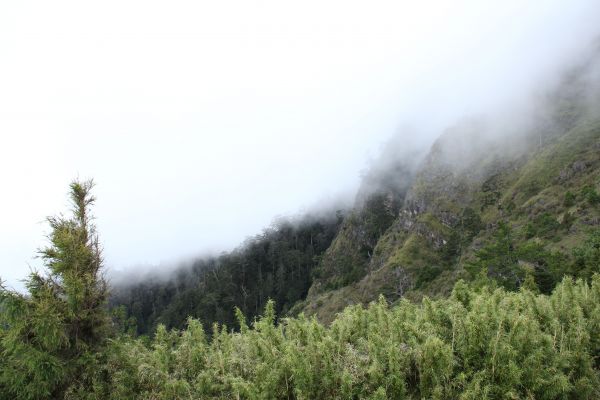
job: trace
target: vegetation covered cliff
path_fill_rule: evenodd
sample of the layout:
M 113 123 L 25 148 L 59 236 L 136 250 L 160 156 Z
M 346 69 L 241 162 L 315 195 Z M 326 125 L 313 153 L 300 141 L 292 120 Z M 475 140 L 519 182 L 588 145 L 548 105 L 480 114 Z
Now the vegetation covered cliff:
M 598 59 L 589 62 L 570 71 L 557 86 L 544 96 L 537 99 L 534 111 L 513 110 L 497 116 L 467 119 L 448 130 L 435 142 L 414 173 L 405 175 L 411 178 L 396 208 L 380 200 L 380 193 L 375 193 L 349 213 L 332 245 L 327 251 L 320 268 L 328 270 L 340 284 L 334 285 L 318 276 L 300 309 L 328 323 L 347 305 L 368 303 L 382 294 L 391 302 L 404 298 L 418 300 L 424 296 L 447 297 L 458 278 L 474 280 L 484 273 L 509 289 L 518 289 L 530 276 L 540 291 L 548 293 L 564 275 L 586 275 L 576 268 L 578 248 L 600 228 L 600 104 Z M 377 232 L 376 238 L 366 247 L 357 239 L 365 232 Z M 386 216 L 384 218 L 359 218 L 364 214 Z M 335 260 L 348 267 L 344 269 L 336 267 Z

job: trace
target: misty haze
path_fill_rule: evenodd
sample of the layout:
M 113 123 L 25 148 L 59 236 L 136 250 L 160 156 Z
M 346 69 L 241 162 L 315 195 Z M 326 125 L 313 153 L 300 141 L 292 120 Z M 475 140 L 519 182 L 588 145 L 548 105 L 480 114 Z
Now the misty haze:
M 195 2 L 151 3 L 126 0 L 98 3 L 30 1 L 0 5 L 0 130 L 3 140 L 0 168 L 4 185 L 0 215 L 0 399 L 600 399 L 600 4 L 594 1 L 500 2 L 342 2 Z

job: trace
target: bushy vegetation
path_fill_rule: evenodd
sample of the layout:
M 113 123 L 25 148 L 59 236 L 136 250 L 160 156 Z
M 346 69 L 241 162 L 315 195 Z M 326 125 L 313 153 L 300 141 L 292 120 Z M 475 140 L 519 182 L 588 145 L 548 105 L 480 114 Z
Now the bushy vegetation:
M 585 241 L 573 249 L 571 255 L 558 251 L 549 251 L 541 240 L 517 240 L 512 228 L 506 223 L 500 223 L 490 240 L 482 248 L 475 252 L 475 259 L 468 262 L 465 267 L 471 279 L 476 280 L 482 275 L 493 280 L 507 289 L 515 290 L 521 287 L 529 276 L 538 291 L 548 294 L 565 275 L 577 278 L 589 279 L 595 274 L 600 272 L 600 229 L 593 230 Z M 526 226 L 525 236 L 527 239 L 529 228 Z
M 263 315 L 248 326 L 242 312 L 237 312 L 239 332 L 232 332 L 229 327 L 215 325 L 210 340 L 198 320 L 189 318 L 186 329 L 169 331 L 161 325 L 152 341 L 122 337 L 113 341 L 103 356 L 102 367 L 91 372 L 84 381 L 93 385 L 74 386 L 72 394 L 77 399 L 334 399 L 591 399 L 600 397 L 600 276 L 596 275 L 590 284 L 566 278 L 550 295 L 537 295 L 525 288 L 516 293 L 487 287 L 476 290 L 462 282 L 458 283 L 449 299 L 433 301 L 426 299 L 419 305 L 404 301 L 391 308 L 383 298 L 367 307 L 353 306 L 348 308 L 328 327 L 305 317 L 286 319 L 275 325 L 274 303 L 269 302 Z
M 588 279 L 595 274 L 600 272 L 600 228 L 592 233 L 582 246 L 575 248 L 573 252 L 574 262 L 570 271 L 569 272 L 573 275 L 580 276 Z
M 582 187 L 581 193 L 582 197 L 590 204 L 592 205 L 596 205 L 600 204 L 600 195 L 592 186 L 588 185 L 583 188 Z

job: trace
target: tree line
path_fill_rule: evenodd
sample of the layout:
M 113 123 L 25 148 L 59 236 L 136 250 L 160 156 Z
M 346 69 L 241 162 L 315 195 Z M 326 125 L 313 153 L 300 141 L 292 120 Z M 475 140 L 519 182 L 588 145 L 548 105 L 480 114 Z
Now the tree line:
M 235 321 L 234 307 L 238 307 L 251 318 L 260 314 L 269 299 L 275 300 L 277 314 L 285 314 L 299 301 L 305 298 L 312 283 L 314 270 L 335 236 L 343 219 L 343 211 L 331 209 L 320 213 L 307 214 L 293 218 L 279 218 L 261 234 L 250 238 L 240 247 L 230 252 L 226 252 L 217 257 L 207 257 L 196 260 L 191 267 L 182 267 L 175 270 L 168 279 L 158 277 L 145 279 L 135 283 L 126 282 L 116 287 L 110 301 L 112 308 L 124 306 L 124 318 L 133 318 L 139 334 L 152 334 L 159 323 L 171 328 L 183 328 L 189 316 L 200 317 L 208 330 L 215 321 L 230 325 Z

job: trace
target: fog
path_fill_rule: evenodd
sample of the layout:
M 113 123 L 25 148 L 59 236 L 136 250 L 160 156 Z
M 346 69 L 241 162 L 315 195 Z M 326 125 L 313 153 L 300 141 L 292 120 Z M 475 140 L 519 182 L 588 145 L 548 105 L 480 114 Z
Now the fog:
M 40 267 L 34 251 L 44 244 L 45 216 L 67 211 L 67 185 L 73 178 L 92 178 L 97 182 L 95 214 L 108 268 L 125 271 L 141 265 L 156 269 L 196 255 L 230 249 L 267 226 L 274 217 L 354 199 L 362 173 L 385 148 L 388 139 L 420 149 L 431 143 L 446 127 L 466 116 L 488 112 L 525 99 L 537 88 L 556 81 L 558 72 L 579 59 L 597 35 L 598 1 L 505 1 L 494 3 L 478 1 L 425 2 L 302 2 L 291 5 L 281 1 L 166 2 L 105 1 L 100 3 L 23 1 L 0 3 L 0 176 L 3 188 L 0 203 L 0 276 L 16 289 L 30 267 Z

